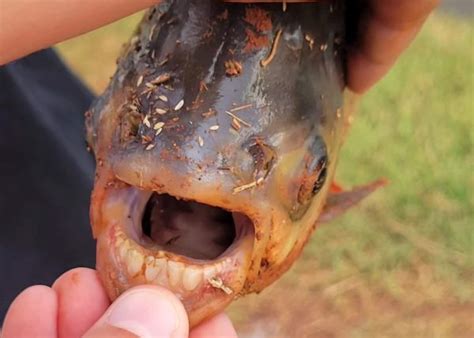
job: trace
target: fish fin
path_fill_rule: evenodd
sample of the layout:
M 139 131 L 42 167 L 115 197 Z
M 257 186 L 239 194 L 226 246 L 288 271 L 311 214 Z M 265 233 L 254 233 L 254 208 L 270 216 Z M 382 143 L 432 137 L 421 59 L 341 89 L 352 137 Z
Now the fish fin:
M 330 188 L 330 192 L 333 193 L 339 193 L 344 191 L 344 187 L 343 189 L 342 185 L 335 181 L 333 181 Z
M 318 219 L 318 223 L 324 223 L 332 220 L 343 213 L 350 208 L 354 206 L 372 193 L 388 184 L 387 179 L 381 179 L 369 184 L 357 187 L 347 191 L 334 192 L 332 188 L 322 212 Z

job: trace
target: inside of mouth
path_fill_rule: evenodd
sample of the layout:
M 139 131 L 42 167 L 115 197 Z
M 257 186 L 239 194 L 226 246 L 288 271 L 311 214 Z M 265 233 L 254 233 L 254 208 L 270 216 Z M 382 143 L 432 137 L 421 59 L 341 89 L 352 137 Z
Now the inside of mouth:
M 239 232 L 235 220 L 243 217 L 220 208 L 192 201 L 181 200 L 167 194 L 153 193 L 146 205 L 142 220 L 142 234 L 148 241 L 150 240 L 162 250 L 195 259 L 210 260 L 217 258 L 227 250 L 237 239 Z

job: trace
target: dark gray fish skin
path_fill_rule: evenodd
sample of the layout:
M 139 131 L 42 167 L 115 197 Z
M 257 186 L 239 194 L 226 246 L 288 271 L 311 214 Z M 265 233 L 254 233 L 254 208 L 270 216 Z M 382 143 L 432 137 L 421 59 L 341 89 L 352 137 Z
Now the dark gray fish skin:
M 342 1 L 321 1 L 316 3 L 290 4 L 284 12 L 281 4 L 264 4 L 248 5 L 196 0 L 168 0 L 148 12 L 118 62 L 118 69 L 105 93 L 97 101 L 88 115 L 88 139 L 99 163 L 91 211 L 95 237 L 110 235 L 104 202 L 124 184 L 142 191 L 154 191 L 207 204 L 245 215 L 254 223 L 255 239 L 248 266 L 240 272 L 238 284 L 227 275 L 227 281 L 238 294 L 261 290 L 287 270 L 299 254 L 313 229 L 322 210 L 334 172 L 338 154 L 348 123 L 348 113 L 343 109 L 344 75 L 344 7 Z M 113 273 L 103 277 L 113 298 L 136 282 L 135 278 L 120 272 L 121 282 L 107 281 Z M 107 270 L 116 263 L 105 252 L 106 244 L 100 244 L 99 263 Z M 192 296 L 184 301 L 188 311 L 197 311 L 206 304 Z
M 340 5 L 328 3 L 290 5 L 285 13 L 279 3 L 255 6 L 243 6 L 239 4 L 224 4 L 214 1 L 168 1 L 149 13 L 140 26 L 140 34 L 133 39 L 128 51 L 120 60 L 119 69 L 104 99 L 100 99 L 94 108 L 95 116 L 99 117 L 101 108 L 113 96 L 122 95 L 128 103 L 135 102 L 141 119 L 146 115 L 150 116 L 150 123 L 165 122 L 163 133 L 154 138 L 154 132 L 140 122 L 136 138 L 120 137 L 119 132 L 113 141 L 115 157 L 124 162 L 131 156 L 146 156 L 141 137 L 150 136 L 156 146 L 152 152 L 174 151 L 176 159 L 173 163 L 178 171 L 183 171 L 183 164 L 190 169 L 189 174 L 195 174 L 195 164 L 203 165 L 203 158 L 215 158 L 213 172 L 217 172 L 218 167 L 233 166 L 226 153 L 246 151 L 253 138 L 261 138 L 271 143 L 271 138 L 282 133 L 288 133 L 289 126 L 299 125 L 298 134 L 302 139 L 315 138 L 326 130 L 333 130 L 337 121 L 336 112 L 342 105 L 342 91 L 344 87 L 342 64 L 343 25 Z M 271 20 L 271 30 L 259 31 L 244 19 L 249 8 L 266 12 Z M 242 128 L 237 136 L 228 133 L 233 118 L 224 112 L 248 103 L 255 105 L 234 114 L 252 126 Z M 268 54 L 276 34 L 279 30 L 283 31 L 274 60 L 266 67 L 262 67 L 261 62 Z M 231 60 L 239 62 L 243 69 L 239 76 L 229 77 L 223 63 Z M 163 85 L 150 92 L 146 85 L 164 73 L 172 77 Z M 251 48 L 246 31 L 269 41 L 263 46 Z M 126 120 L 133 111 L 126 104 L 121 108 L 120 117 Z M 212 110 L 217 113 L 213 116 L 204 119 L 202 114 Z M 181 100 L 185 102 L 182 110 L 173 111 Z M 127 123 L 122 121 L 119 131 L 126 133 Z M 197 150 L 199 136 L 203 139 L 205 146 Z M 159 115 L 156 109 L 170 110 L 166 115 Z M 168 103 L 158 99 L 162 95 L 167 96 Z M 210 128 L 217 125 L 220 129 L 214 133 Z M 326 140 L 330 147 L 334 140 Z M 264 27 L 269 20 L 259 24 Z M 314 41 L 311 49 L 309 39 Z M 137 86 L 142 75 L 141 85 Z

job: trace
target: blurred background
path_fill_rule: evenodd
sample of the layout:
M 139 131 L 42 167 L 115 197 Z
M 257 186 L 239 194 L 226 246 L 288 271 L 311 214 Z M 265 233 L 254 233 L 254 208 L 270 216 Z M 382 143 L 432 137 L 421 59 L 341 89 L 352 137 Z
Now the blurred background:
M 451 337 L 474 337 L 474 296 L 473 292 L 474 262 L 474 150 L 474 110 L 473 101 L 474 25 L 472 0 L 445 0 L 441 7 L 429 20 L 417 40 L 389 75 L 363 99 L 349 138 L 340 159 L 338 179 L 345 187 L 360 184 L 382 177 L 388 178 L 391 184 L 339 219 L 318 229 L 307 246 L 301 258 L 286 276 L 259 295 L 252 295 L 236 302 L 228 311 L 242 337 Z M 66 61 L 97 94 L 104 89 L 115 69 L 115 61 L 122 45 L 132 33 L 142 15 L 138 14 L 106 27 L 59 45 L 58 49 Z

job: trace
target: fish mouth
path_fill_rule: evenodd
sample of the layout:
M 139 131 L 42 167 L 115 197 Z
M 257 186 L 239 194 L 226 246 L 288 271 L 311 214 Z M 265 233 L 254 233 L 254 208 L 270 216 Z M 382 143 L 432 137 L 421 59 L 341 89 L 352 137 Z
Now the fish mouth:
M 165 193 L 142 190 L 135 186 L 123 186 L 108 189 L 102 205 L 102 226 L 106 229 L 98 235 L 98 246 L 97 265 L 107 290 L 112 299 L 131 287 L 144 284 L 160 285 L 173 291 L 183 302 L 188 312 L 203 311 L 202 307 L 211 308 L 218 308 L 228 303 L 237 296 L 244 286 L 251 263 L 255 235 L 254 222 L 247 214 Z M 200 318 L 206 316 L 201 313 L 196 316 Z
M 222 255 L 248 231 L 248 222 L 241 222 L 247 216 L 237 213 L 233 213 L 223 209 L 194 201 L 179 199 L 167 194 L 160 194 L 153 192 L 145 207 L 141 221 L 141 228 L 138 235 L 141 239 L 142 245 L 182 256 L 192 260 L 211 261 Z

